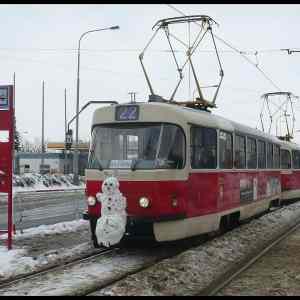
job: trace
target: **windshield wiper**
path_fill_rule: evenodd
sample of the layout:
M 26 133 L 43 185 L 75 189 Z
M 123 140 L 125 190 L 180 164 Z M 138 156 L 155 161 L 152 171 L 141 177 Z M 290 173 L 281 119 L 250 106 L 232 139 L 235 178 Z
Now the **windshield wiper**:
M 139 161 L 138 159 L 133 159 L 131 166 L 131 170 L 134 171 L 136 170 L 136 166 Z
M 102 164 L 101 164 L 99 159 L 97 157 L 97 161 L 99 166 L 99 170 L 102 171 L 103 171 L 103 167 Z
M 91 151 L 91 155 L 93 155 L 92 158 L 94 161 L 95 159 L 98 164 L 99 168 L 100 171 L 103 171 L 103 167 L 99 159 L 95 156 L 95 152 L 93 151 Z

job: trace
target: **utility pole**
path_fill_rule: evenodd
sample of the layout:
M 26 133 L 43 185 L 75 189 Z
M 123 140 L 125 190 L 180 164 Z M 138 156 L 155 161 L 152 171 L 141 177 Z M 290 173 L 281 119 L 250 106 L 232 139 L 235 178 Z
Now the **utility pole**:
M 14 106 L 15 108 L 15 93 L 16 79 L 16 75 L 14 71 L 13 78 L 13 87 L 14 85 L 13 94 Z
M 42 83 L 42 158 L 41 163 L 43 169 L 44 166 L 44 155 L 45 151 L 44 138 L 44 80 Z
M 73 171 L 74 175 L 73 182 L 74 185 L 79 185 L 79 117 L 78 119 L 79 111 L 80 83 L 80 60 L 81 42 L 83 37 L 90 33 L 102 31 L 107 30 L 118 30 L 120 26 L 112 26 L 110 27 L 104 28 L 91 30 L 84 32 L 80 37 L 78 42 L 77 59 L 77 83 L 76 104 L 76 137 L 74 153 L 73 166 Z
M 65 132 L 64 130 L 65 135 L 65 139 L 64 156 L 65 159 L 64 164 L 64 174 L 66 174 L 67 158 L 66 140 L 67 126 L 67 102 L 66 91 L 66 87 L 64 91 L 65 113 Z
M 134 96 L 138 93 L 136 92 L 130 92 L 128 93 L 131 97 L 131 103 L 137 102 L 136 101 L 136 97 Z
M 13 154 L 14 152 L 13 159 L 13 168 L 15 174 L 19 173 L 19 169 L 17 163 L 16 152 L 18 152 L 14 149 L 16 148 L 15 146 L 16 124 L 16 119 L 15 114 L 16 116 L 15 109 L 15 92 L 16 80 L 15 71 L 13 74 L 13 97 L 14 105 L 13 103 L 14 111 L 14 123 L 15 121 L 14 127 L 15 125 L 13 132 L 13 142 L 14 140 L 13 149 Z

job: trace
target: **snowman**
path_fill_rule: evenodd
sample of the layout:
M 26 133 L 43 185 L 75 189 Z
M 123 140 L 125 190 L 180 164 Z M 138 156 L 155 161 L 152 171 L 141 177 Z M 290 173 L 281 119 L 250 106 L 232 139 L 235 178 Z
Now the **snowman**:
M 96 231 L 95 231 L 99 245 L 101 244 L 106 247 L 116 244 L 121 240 L 125 232 L 126 222 L 127 218 L 126 211 L 126 199 L 119 190 L 119 183 L 116 177 L 111 176 L 105 179 L 102 185 L 102 193 L 97 193 L 96 198 L 101 204 L 101 217 L 97 220 Z

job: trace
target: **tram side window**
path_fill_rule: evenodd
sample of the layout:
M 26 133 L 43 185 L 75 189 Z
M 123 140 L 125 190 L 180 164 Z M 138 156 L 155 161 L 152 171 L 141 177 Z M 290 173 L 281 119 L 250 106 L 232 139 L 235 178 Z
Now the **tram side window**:
M 287 150 L 282 149 L 280 152 L 281 160 L 281 169 L 290 169 L 291 167 L 291 156 L 289 151 Z
M 256 169 L 257 167 L 257 156 L 256 141 L 255 139 L 248 137 L 247 138 L 247 168 L 252 169 Z
M 221 169 L 231 169 L 233 166 L 233 149 L 232 134 L 227 132 L 221 131 L 220 130 L 219 140 L 219 144 L 220 148 L 219 153 L 219 160 L 220 160 L 219 164 Z
M 273 168 L 273 147 L 272 143 L 267 143 L 267 166 L 268 170 L 269 168 Z
M 292 151 L 293 161 L 293 168 L 296 169 L 300 169 L 300 151 L 298 150 L 294 150 Z
M 191 164 L 192 168 L 197 169 L 215 169 L 217 165 L 217 157 L 216 153 L 217 145 L 217 133 L 215 129 L 210 128 L 191 126 Z
M 273 168 L 278 169 L 280 168 L 280 147 L 277 145 L 273 145 L 274 147 L 273 154 L 274 152 L 274 159 Z
M 266 143 L 263 141 L 258 140 L 258 145 L 257 143 L 258 151 L 258 168 L 263 169 L 267 168 L 266 167 Z
M 239 169 L 244 169 L 246 166 L 246 147 L 245 138 L 244 136 L 236 135 L 235 138 L 235 167 Z

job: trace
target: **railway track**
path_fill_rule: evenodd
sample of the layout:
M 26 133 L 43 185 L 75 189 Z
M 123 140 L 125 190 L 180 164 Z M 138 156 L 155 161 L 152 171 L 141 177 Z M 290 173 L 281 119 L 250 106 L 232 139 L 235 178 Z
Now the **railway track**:
M 121 267 L 120 266 L 116 273 L 112 268 L 110 271 L 110 276 L 101 279 L 101 273 L 95 274 L 100 278 L 97 282 L 97 286 L 82 288 L 77 291 L 74 288 L 75 294 L 86 295 L 91 294 L 96 291 L 106 287 L 106 286 L 118 281 L 131 274 L 137 273 L 165 258 L 169 258 L 193 247 L 212 239 L 207 237 L 200 241 L 196 241 L 192 238 L 193 242 L 180 247 L 166 247 L 163 254 L 154 254 L 157 249 L 153 248 L 153 251 L 148 249 L 142 253 L 138 251 L 133 255 L 128 252 L 117 252 L 121 248 L 103 249 L 99 252 L 69 261 L 60 266 L 51 266 L 39 271 L 28 274 L 24 276 L 20 276 L 8 282 L 2 282 L 0 285 L 0 295 L 8 290 L 12 291 L 15 288 L 21 291 L 23 289 L 16 287 L 21 283 L 28 282 L 24 286 L 29 286 L 31 282 L 35 281 L 39 282 L 41 277 L 44 277 L 48 274 L 53 274 L 52 278 L 56 277 L 55 273 L 62 272 L 68 272 L 67 270 L 74 266 L 82 264 L 82 268 L 85 268 L 84 262 L 85 263 L 102 256 L 109 255 L 109 262 L 104 262 L 117 265 L 119 262 Z M 256 261 L 260 257 L 296 229 L 299 228 L 300 224 L 299 224 L 283 234 L 269 245 L 262 250 L 253 257 L 252 257 L 242 266 L 239 264 L 236 269 L 232 271 L 228 276 L 224 276 L 227 280 L 223 280 L 215 281 L 200 294 L 207 295 L 213 295 L 217 293 L 238 275 Z M 130 261 L 133 257 L 138 261 L 130 264 L 124 263 L 125 260 Z M 101 263 L 97 262 L 95 267 L 99 269 L 103 266 L 103 259 Z M 76 272 L 73 272 L 70 276 L 70 279 L 74 274 L 76 278 Z M 30 288 L 28 288 L 28 294 L 30 294 Z M 81 284 L 82 286 L 87 283 L 86 282 Z M 144 258 L 140 259 L 139 260 L 139 256 Z M 34 286 L 32 282 L 30 286 Z M 123 256 L 121 260 L 119 259 Z
M 53 293 L 59 295 L 88 295 L 98 290 L 116 282 L 131 274 L 136 273 L 148 267 L 153 265 L 163 259 L 174 256 L 187 249 L 186 243 L 184 246 L 170 247 L 154 247 L 150 250 L 144 248 L 140 249 L 132 248 L 134 249 L 117 248 L 101 249 L 99 252 L 80 259 L 76 259 L 60 266 L 52 266 L 14 279 L 0 284 L 0 295 L 53 295 Z
M 300 221 L 298 223 L 284 231 L 276 238 L 272 242 L 258 250 L 255 254 L 246 258 L 240 263 L 219 278 L 212 282 L 208 287 L 201 291 L 199 295 L 203 295 L 212 296 L 216 295 L 220 292 L 232 282 L 239 275 L 245 271 L 253 265 L 262 257 L 273 248 L 282 241 L 292 234 L 297 230 L 300 229 Z
M 45 275 L 49 273 L 62 270 L 73 266 L 93 259 L 101 256 L 105 254 L 111 253 L 116 251 L 120 248 L 104 248 L 102 249 L 101 249 L 95 253 L 89 254 L 85 256 L 81 256 L 80 258 L 76 258 L 72 259 L 65 263 L 61 264 L 54 264 L 40 269 L 36 271 L 31 272 L 24 275 L 20 275 L 16 276 L 13 280 L 9 279 L 5 280 L 0 283 L 0 293 L 1 295 L 1 290 L 8 288 L 12 286 L 21 282 L 28 281 L 35 279 L 42 275 Z

